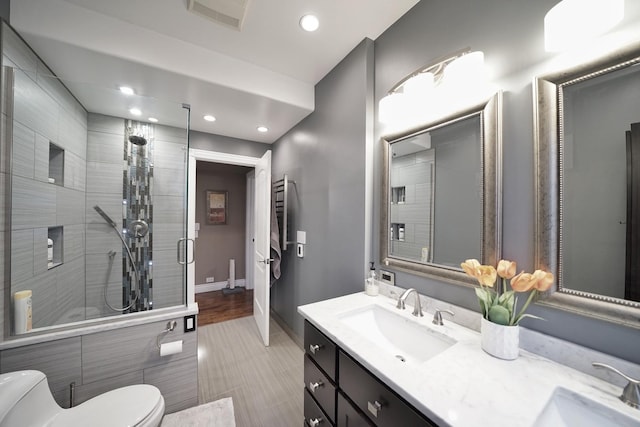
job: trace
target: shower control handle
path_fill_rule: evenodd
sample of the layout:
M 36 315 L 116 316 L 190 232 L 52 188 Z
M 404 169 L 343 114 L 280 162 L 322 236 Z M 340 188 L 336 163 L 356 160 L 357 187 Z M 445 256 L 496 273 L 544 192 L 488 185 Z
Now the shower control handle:
M 321 422 L 322 424 L 323 419 L 321 418 L 315 418 L 309 420 L 309 426 L 312 427 L 317 427 Z

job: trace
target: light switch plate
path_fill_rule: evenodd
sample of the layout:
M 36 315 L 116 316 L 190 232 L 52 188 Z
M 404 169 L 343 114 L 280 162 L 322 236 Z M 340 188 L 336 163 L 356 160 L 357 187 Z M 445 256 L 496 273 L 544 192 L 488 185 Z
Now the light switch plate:
M 304 245 L 299 243 L 298 245 L 297 243 L 297 255 L 299 258 L 303 258 L 304 256 Z
M 184 332 L 190 332 L 195 331 L 196 327 L 196 315 L 190 315 L 184 317 Z

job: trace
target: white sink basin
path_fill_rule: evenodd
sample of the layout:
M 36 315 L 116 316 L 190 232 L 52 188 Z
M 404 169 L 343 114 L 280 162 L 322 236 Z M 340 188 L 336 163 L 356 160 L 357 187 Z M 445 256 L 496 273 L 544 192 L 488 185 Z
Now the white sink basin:
M 379 306 L 374 305 L 343 314 L 339 317 L 341 322 L 355 331 L 361 336 L 369 340 L 400 360 L 410 363 L 421 363 L 444 351 L 457 342 L 453 339 L 433 331 L 427 327 L 411 321 L 399 314 Z
M 634 419 L 623 413 L 584 396 L 563 388 L 557 387 L 554 392 L 535 422 L 533 427 L 619 427 L 638 427 L 639 423 L 638 419 Z M 621 401 L 619 405 L 624 405 Z

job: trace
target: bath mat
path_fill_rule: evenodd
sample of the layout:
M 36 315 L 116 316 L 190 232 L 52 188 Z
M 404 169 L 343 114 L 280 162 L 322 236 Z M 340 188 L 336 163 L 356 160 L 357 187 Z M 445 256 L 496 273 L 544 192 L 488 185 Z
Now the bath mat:
M 231 396 L 212 402 L 211 402 L 166 415 L 163 419 L 160 427 L 235 427 L 235 419 L 233 405 Z

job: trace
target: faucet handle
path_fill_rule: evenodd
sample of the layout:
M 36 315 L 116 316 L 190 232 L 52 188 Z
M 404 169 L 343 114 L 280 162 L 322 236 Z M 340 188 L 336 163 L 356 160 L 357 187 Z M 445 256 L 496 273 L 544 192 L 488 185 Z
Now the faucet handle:
M 444 312 L 451 315 L 451 316 L 455 316 L 455 314 L 450 310 L 440 309 L 436 309 L 433 316 L 432 323 L 438 325 L 444 325 L 441 312 Z
M 619 398 L 626 404 L 637 409 L 640 409 L 640 381 L 632 378 L 613 367 L 603 363 L 597 362 L 593 362 L 592 365 L 597 368 L 604 368 L 608 369 L 621 376 L 629 382 L 623 389 L 622 395 Z

